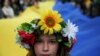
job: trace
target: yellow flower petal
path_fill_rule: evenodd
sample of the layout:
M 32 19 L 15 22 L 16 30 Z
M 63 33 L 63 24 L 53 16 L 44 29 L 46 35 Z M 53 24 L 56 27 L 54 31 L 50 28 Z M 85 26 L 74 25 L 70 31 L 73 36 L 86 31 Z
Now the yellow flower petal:
M 41 20 L 38 24 L 38 26 L 44 25 L 43 24 L 43 22 Z
M 59 18 L 57 17 L 56 21 L 58 22 L 56 23 L 60 23 L 64 20 L 61 18 Z
M 58 11 L 49 10 L 45 10 L 45 14 L 43 10 L 43 13 L 41 17 L 41 19 L 38 24 L 40 27 L 41 25 L 41 30 L 44 30 L 44 34 L 48 33 L 49 35 L 52 34 L 53 34 L 54 30 L 57 32 L 60 30 L 61 30 L 61 25 L 58 23 L 60 23 L 64 20 L 60 17 L 62 16 L 58 13 Z
M 45 23 L 43 26 L 42 25 L 40 30 L 44 30 L 46 27 Z
M 48 29 L 47 27 L 44 31 L 44 34 L 48 33 Z
M 59 24 L 57 24 L 53 27 L 56 32 L 60 31 L 61 29 L 61 25 Z
M 53 29 L 50 28 L 49 31 L 49 35 L 53 34 Z

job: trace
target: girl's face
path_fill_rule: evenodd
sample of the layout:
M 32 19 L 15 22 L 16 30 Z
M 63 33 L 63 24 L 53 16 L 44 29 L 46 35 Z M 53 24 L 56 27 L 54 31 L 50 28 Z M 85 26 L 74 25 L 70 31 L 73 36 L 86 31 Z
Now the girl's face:
M 34 49 L 36 56 L 56 56 L 58 48 L 58 44 L 56 40 L 56 37 L 52 35 L 52 36 L 45 35 L 41 35 L 40 38 L 40 40 L 36 41 L 35 46 L 34 44 Z

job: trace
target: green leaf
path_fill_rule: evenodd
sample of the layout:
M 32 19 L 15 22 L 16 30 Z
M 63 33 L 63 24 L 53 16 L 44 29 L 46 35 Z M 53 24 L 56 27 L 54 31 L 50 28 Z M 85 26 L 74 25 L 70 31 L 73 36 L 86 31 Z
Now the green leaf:
M 58 42 L 62 42 L 62 39 L 57 39 Z
M 65 42 L 64 45 L 68 47 L 71 47 L 71 44 L 69 42 Z
M 31 27 L 31 24 L 27 23 L 22 23 L 22 25 L 21 23 L 22 27 Z
M 33 23 L 37 24 L 37 22 L 41 19 L 35 19 L 30 22 L 30 23 L 35 24 Z
M 66 26 L 66 23 L 64 21 L 60 23 L 63 28 L 67 27 Z
M 22 26 L 21 27 L 24 31 L 29 32 L 34 30 L 32 27 L 32 25 L 28 23 L 24 23 L 20 25 Z
M 55 35 L 57 39 L 58 42 L 62 42 L 62 36 L 60 32 L 56 32 L 58 33 L 55 33 Z
M 22 28 L 23 27 L 19 26 L 18 25 L 17 30 L 21 30 Z

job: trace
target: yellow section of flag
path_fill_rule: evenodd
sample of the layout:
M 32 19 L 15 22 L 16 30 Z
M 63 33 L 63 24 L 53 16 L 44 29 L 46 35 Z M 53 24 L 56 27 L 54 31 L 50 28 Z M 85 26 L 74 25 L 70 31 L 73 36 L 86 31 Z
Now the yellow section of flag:
M 22 23 L 25 22 L 29 22 L 33 19 L 35 18 L 39 18 L 40 16 L 39 12 L 43 9 L 51 9 L 53 7 L 54 3 L 54 1 L 49 1 L 47 2 L 40 2 L 39 5 L 40 9 L 39 7 L 38 9 L 33 6 L 28 8 L 22 13 L 17 17 L 13 18 L 9 19 L 11 18 L 5 19 L 1 19 L 0 22 L 0 56 L 26 56 L 27 52 L 24 48 L 22 48 L 17 44 L 16 43 L 16 27 Z

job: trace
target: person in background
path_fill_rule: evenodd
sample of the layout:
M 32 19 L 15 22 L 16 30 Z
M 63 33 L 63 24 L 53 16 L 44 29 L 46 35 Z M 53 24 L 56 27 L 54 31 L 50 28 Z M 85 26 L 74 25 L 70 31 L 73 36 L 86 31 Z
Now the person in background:
M 4 16 L 2 9 L 2 1 L 0 0 L 0 19 L 5 17 Z
M 33 1 L 30 0 L 22 0 L 18 1 L 20 2 L 20 7 L 23 12 L 27 7 L 31 6 L 31 3 L 29 3 Z
M 17 16 L 21 13 L 19 12 L 22 12 L 20 8 L 20 5 L 19 0 L 11 0 L 11 7 L 13 8 L 15 16 Z
M 36 6 L 34 7 L 39 8 L 39 0 L 31 0 L 31 5 Z
M 14 17 L 14 11 L 12 7 L 11 8 L 10 0 L 4 0 L 2 10 L 5 16 L 5 17 L 10 18 Z

